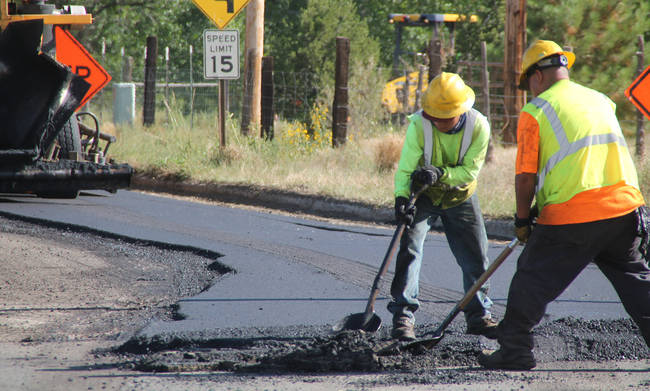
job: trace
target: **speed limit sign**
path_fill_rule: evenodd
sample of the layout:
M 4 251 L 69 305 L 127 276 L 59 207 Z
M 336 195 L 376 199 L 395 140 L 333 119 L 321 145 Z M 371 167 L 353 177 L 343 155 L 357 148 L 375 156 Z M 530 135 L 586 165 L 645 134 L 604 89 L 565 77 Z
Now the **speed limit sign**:
M 239 66 L 239 30 L 227 30 L 205 29 L 203 38 L 204 47 L 204 77 L 207 79 L 237 79 L 240 77 Z

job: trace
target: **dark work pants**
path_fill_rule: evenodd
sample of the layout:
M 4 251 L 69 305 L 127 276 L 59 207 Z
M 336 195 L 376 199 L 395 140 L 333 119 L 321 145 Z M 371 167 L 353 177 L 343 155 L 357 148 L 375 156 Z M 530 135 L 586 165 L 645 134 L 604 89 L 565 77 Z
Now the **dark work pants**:
M 499 326 L 499 343 L 504 350 L 531 351 L 534 345 L 532 330 L 541 320 L 545 313 L 547 304 L 557 298 L 589 263 L 593 261 L 611 282 L 628 313 L 638 326 L 645 341 L 650 347 L 650 269 L 638 249 L 640 239 L 636 234 L 636 223 L 635 212 L 621 217 L 580 224 L 560 225 L 536 225 L 525 247 L 518 260 L 517 269 L 510 286 L 505 316 Z

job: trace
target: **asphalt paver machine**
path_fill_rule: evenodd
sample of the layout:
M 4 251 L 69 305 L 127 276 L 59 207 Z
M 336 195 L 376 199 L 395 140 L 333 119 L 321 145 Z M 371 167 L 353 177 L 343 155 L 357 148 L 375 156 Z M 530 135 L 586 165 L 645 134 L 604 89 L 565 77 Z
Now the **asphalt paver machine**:
M 112 192 L 129 187 L 133 169 L 127 164 L 117 164 L 107 156 L 108 146 L 116 140 L 113 136 L 101 132 L 97 117 L 92 113 L 79 111 L 79 107 L 90 85 L 84 78 L 56 60 L 55 25 L 66 29 L 79 28 L 92 22 L 92 15 L 86 13 L 83 6 L 66 6 L 60 10 L 42 0 L 0 0 L 0 193 L 20 193 L 49 198 L 74 198 L 83 190 L 104 190 Z

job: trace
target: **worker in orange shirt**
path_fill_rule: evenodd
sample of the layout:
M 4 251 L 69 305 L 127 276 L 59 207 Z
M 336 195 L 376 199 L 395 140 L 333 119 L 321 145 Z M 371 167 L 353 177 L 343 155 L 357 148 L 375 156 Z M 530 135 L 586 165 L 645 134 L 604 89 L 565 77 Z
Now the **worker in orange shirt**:
M 650 347 L 650 269 L 647 258 L 648 236 L 648 221 L 643 197 L 639 189 L 636 170 L 617 119 L 613 102 L 603 94 L 570 81 L 568 72 L 575 60 L 574 53 L 562 50 L 554 41 L 537 40 L 524 53 L 519 88 L 530 91 L 534 98 L 523 107 L 519 120 L 517 134 L 518 145 L 515 182 L 516 200 L 515 230 L 518 239 L 526 245 L 520 256 L 509 290 L 506 312 L 497 329 L 500 350 L 479 355 L 479 362 L 483 367 L 493 369 L 530 369 L 536 366 L 532 330 L 542 319 L 548 303 L 556 299 L 590 262 L 594 262 L 614 286 L 626 310 L 638 326 L 645 341 Z M 540 212 L 533 230 L 534 209 L 533 200 Z

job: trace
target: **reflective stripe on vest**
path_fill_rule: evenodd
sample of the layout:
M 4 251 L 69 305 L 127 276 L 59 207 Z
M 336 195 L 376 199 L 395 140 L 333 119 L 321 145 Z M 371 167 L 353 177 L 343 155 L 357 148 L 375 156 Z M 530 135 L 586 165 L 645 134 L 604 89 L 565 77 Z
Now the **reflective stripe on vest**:
M 598 145 L 613 143 L 617 143 L 623 147 L 628 148 L 624 137 L 612 133 L 592 135 L 586 136 L 571 143 L 569 142 L 563 126 L 555 110 L 547 100 L 537 97 L 532 100 L 529 103 L 542 110 L 548 121 L 559 145 L 559 150 L 552 155 L 538 174 L 538 180 L 536 190 L 538 192 L 542 189 L 546 176 L 561 160 L 583 148 Z
M 471 109 L 467 112 L 467 116 L 464 128 L 464 132 L 461 143 L 457 165 L 461 165 L 464 157 L 471 144 L 474 128 L 478 114 L 478 113 L 475 109 Z M 431 122 L 422 115 L 422 109 L 418 112 L 422 117 L 422 122 L 424 141 L 423 157 L 424 161 L 424 166 L 431 165 L 433 149 L 433 130 Z

